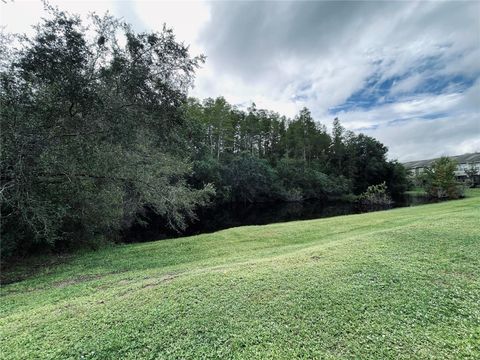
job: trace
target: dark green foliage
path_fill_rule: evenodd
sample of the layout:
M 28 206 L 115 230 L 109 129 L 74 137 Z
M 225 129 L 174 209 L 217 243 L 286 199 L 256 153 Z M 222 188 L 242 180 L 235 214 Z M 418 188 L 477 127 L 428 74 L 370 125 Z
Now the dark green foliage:
M 50 7 L 50 18 L 37 26 L 35 36 L 31 38 L 20 37 L 21 49 L 9 48 L 8 56 L 2 63 L 0 78 L 1 84 L 2 152 L 1 157 L 2 249 L 5 256 L 38 243 L 57 245 L 61 242 L 78 242 L 104 235 L 113 236 L 118 230 L 131 224 L 146 205 L 166 218 L 172 227 L 183 227 L 185 216 L 192 216 L 195 206 L 205 203 L 211 189 L 191 189 L 185 182 L 191 167 L 182 160 L 187 149 L 184 139 L 179 137 L 184 127 L 181 106 L 186 100 L 186 90 L 192 83 L 194 70 L 203 59 L 190 57 L 185 46 L 176 42 L 173 33 L 167 29 L 155 34 L 136 34 L 127 26 L 110 17 L 93 17 L 89 28 L 78 18 Z
M 455 199 L 463 196 L 464 191 L 462 185 L 457 182 L 455 175 L 455 171 L 457 167 L 457 162 L 448 157 L 442 157 L 433 163 L 431 167 L 426 169 L 423 175 L 425 183 L 425 189 L 430 197 L 441 199 L 446 198 Z
M 229 200 L 241 202 L 249 202 L 262 201 L 274 198 L 276 192 L 274 188 L 276 181 L 276 175 L 274 171 L 265 160 L 258 158 L 247 153 L 244 153 L 239 156 L 233 158 L 224 169 L 224 183 L 228 185 L 230 189 Z
M 347 152 L 345 140 L 345 129 L 342 127 L 338 118 L 335 118 L 333 122 L 332 135 L 331 145 L 329 151 L 330 162 L 329 163 L 332 173 L 339 174 L 345 174 L 345 172 L 349 172 L 348 169 L 344 168 L 347 156 Z
M 329 197 L 350 193 L 350 185 L 347 179 L 342 176 L 330 176 L 309 165 L 304 160 L 285 159 L 280 161 L 277 167 L 278 176 L 281 180 L 287 201 L 292 193 L 297 195 L 297 199 L 326 199 Z
M 213 184 L 216 190 L 216 196 L 217 202 L 258 202 L 277 199 L 278 194 L 277 183 L 278 183 L 276 174 L 273 168 L 264 160 L 247 153 L 242 154 L 219 161 L 216 158 L 210 157 L 195 162 L 194 173 L 191 182 L 197 186 L 201 186 L 206 183 Z
M 325 199 L 329 197 L 344 195 L 353 192 L 359 194 L 366 190 L 369 185 L 386 182 L 392 196 L 397 197 L 407 189 L 406 170 L 400 163 L 386 160 L 387 148 L 375 139 L 362 134 L 357 135 L 343 128 L 338 119 L 334 120 L 332 136 L 327 133 L 325 126 L 314 121 L 309 110 L 305 108 L 291 121 L 271 111 L 259 109 L 254 104 L 244 112 L 227 103 L 224 98 L 205 99 L 202 104 L 198 100 L 190 99 L 186 108 L 188 123 L 197 124 L 196 128 L 199 132 L 193 137 L 191 146 L 195 160 L 195 174 L 192 181 L 198 186 L 210 182 L 216 185 L 218 201 L 250 201 L 281 200 Z M 261 182 L 257 185 L 249 170 L 255 158 L 261 174 Z M 269 193 L 258 191 L 257 186 L 269 189 Z M 242 187 L 247 195 L 234 193 Z M 235 177 L 230 175 L 231 168 L 235 168 L 237 172 Z M 244 154 L 250 154 L 249 166 Z M 245 190 L 247 186 L 251 187 L 251 191 Z M 267 162 L 258 162 L 259 158 Z M 271 182 L 267 187 L 265 181 Z
M 354 137 L 349 141 L 348 149 L 353 156 L 350 156 L 353 162 L 354 174 L 353 178 L 354 182 L 353 186 L 355 193 L 363 193 L 371 184 L 377 184 L 385 179 L 387 170 L 386 154 L 388 149 L 382 144 L 375 139 L 365 135 L 361 134 Z
M 395 198 L 400 196 L 406 192 L 412 185 L 410 182 L 407 169 L 400 163 L 396 161 L 389 161 L 386 166 L 386 174 L 385 181 L 388 189 L 391 195 Z

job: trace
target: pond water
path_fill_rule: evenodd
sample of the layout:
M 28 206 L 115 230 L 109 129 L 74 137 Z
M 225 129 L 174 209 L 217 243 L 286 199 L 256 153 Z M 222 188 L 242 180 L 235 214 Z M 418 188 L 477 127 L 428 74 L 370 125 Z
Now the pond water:
M 406 195 L 391 206 L 382 208 L 366 208 L 354 203 L 335 201 L 276 202 L 272 203 L 236 204 L 227 204 L 220 206 L 202 209 L 197 213 L 198 219 L 189 223 L 187 228 L 180 233 L 167 229 L 165 221 L 160 217 L 153 214 L 147 214 L 147 226 L 135 225 L 123 234 L 124 242 L 140 242 L 149 241 L 214 232 L 219 230 L 246 225 L 260 225 L 290 221 L 314 219 L 382 210 L 394 207 L 403 207 L 419 205 L 431 202 L 427 197 Z

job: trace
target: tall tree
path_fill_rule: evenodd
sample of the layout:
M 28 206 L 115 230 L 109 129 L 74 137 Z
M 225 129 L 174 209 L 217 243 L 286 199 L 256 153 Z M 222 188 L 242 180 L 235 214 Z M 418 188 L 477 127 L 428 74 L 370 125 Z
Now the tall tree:
M 348 154 L 348 156 L 353 156 L 352 162 L 356 173 L 353 175 L 354 189 L 355 193 L 361 193 L 365 191 L 369 185 L 374 185 L 382 183 L 386 177 L 387 165 L 386 154 L 388 150 L 382 143 L 373 138 L 360 133 L 358 136 L 352 136 L 349 148 L 352 153 Z
M 344 174 L 343 164 L 344 166 L 345 148 L 345 128 L 341 125 L 340 121 L 337 116 L 333 121 L 332 132 L 332 140 L 330 152 L 331 164 L 331 168 L 334 173 L 339 174 Z
M 194 190 L 187 185 L 185 179 L 191 167 L 182 160 L 186 140 L 179 137 L 183 124 L 181 106 L 185 103 L 187 89 L 191 86 L 195 70 L 204 57 L 191 57 L 186 46 L 176 42 L 172 31 L 165 28 L 161 32 L 136 34 L 129 26 L 109 16 L 93 16 L 88 27 L 79 17 L 48 7 L 50 17 L 37 26 L 34 37 L 16 37 L 21 46 L 16 50 L 11 42 L 8 58 L 2 62 L 0 72 L 1 90 L 0 94 L 2 127 L 1 182 L 2 249 L 27 247 L 30 241 L 53 244 L 70 239 L 80 240 L 113 233 L 132 222 L 145 206 L 164 216 L 173 227 L 183 227 L 185 215 L 193 215 L 193 209 L 207 200 L 210 189 Z
M 437 198 L 458 198 L 463 196 L 463 187 L 457 182 L 455 172 L 458 162 L 448 157 L 444 156 L 435 161 L 429 169 L 428 167 L 423 175 L 425 182 L 425 188 L 430 197 Z

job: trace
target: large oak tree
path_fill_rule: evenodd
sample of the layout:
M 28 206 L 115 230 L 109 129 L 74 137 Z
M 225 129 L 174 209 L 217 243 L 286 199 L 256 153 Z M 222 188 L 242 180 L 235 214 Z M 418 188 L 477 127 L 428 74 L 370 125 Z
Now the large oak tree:
M 135 33 L 131 27 L 110 16 L 92 16 L 87 24 L 76 16 L 48 7 L 49 17 L 36 26 L 35 36 L 2 36 L 2 60 L 0 73 L 1 127 L 1 186 L 2 248 L 4 255 L 35 243 L 50 244 L 66 241 L 90 239 L 105 235 L 113 235 L 136 219 L 146 206 L 165 217 L 172 227 L 183 227 L 185 216 L 192 216 L 194 207 L 207 201 L 211 188 L 193 189 L 184 181 L 191 167 L 183 161 L 185 145 L 182 109 L 196 69 L 204 57 L 191 57 L 186 46 L 176 41 L 173 32 L 167 28 L 155 33 Z

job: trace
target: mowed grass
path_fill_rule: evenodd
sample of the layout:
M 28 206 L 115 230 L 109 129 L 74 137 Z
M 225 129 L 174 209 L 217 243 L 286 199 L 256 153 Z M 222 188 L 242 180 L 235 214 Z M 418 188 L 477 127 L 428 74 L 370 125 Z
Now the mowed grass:
M 80 255 L 61 265 L 44 269 L 26 280 L 2 287 L 0 330 L 2 358 L 9 359 L 289 359 L 297 358 L 315 359 L 480 359 L 480 190 L 470 192 L 467 199 L 380 212 L 315 220 L 236 228 L 205 235 L 150 243 L 120 246 Z

